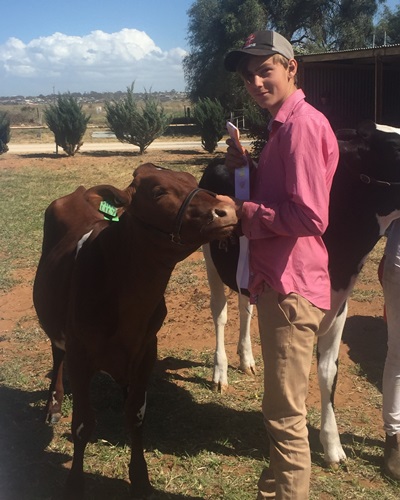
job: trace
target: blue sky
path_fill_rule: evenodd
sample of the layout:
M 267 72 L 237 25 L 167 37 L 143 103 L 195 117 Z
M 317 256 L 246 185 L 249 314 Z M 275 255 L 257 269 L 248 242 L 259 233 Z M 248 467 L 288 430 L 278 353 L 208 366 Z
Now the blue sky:
M 56 92 L 76 91 L 80 92 L 124 90 L 135 80 L 135 90 L 184 90 L 185 86 L 181 62 L 187 48 L 187 12 L 194 0 L 79 0 L 57 1 L 10 0 L 2 3 L 0 11 L 3 22 L 0 31 L 0 96 L 51 94 L 54 88 Z
M 188 49 L 187 40 L 188 10 L 195 0 L 73 0 L 61 1 L 7 0 L 1 5 L 0 54 L 0 96 L 48 94 L 62 92 L 116 91 L 125 89 L 134 81 L 136 91 L 150 90 L 157 91 L 186 89 L 182 67 L 182 59 Z M 400 0 L 390 0 L 386 3 L 392 8 L 399 4 Z

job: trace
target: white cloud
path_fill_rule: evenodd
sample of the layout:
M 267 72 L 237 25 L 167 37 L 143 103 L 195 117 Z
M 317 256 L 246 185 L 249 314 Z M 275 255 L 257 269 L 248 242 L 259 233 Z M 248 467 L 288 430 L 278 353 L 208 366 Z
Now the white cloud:
M 145 88 L 155 91 L 172 90 L 184 90 L 182 59 L 186 52 L 179 47 L 163 52 L 145 32 L 134 29 L 124 29 L 119 32 L 109 33 L 97 30 L 85 36 L 70 36 L 60 33 L 35 39 L 26 44 L 16 38 L 9 38 L 0 48 L 0 86 L 2 95 L 12 95 L 19 94 L 30 95 L 51 93 L 54 87 L 57 92 L 110 91 L 124 90 L 135 80 L 135 90 L 141 91 Z

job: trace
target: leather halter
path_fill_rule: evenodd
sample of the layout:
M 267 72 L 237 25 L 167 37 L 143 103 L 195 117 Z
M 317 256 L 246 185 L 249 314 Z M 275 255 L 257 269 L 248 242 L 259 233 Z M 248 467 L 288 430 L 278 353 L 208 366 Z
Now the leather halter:
M 379 180 L 362 173 L 359 174 L 352 171 L 352 170 L 348 165 L 347 161 L 343 159 L 343 164 L 346 170 L 364 184 L 369 185 L 373 185 L 377 186 L 386 187 L 400 186 L 400 182 L 394 181 L 389 181 Z
M 361 181 L 366 184 L 371 184 L 383 186 L 388 187 L 395 186 L 399 186 L 400 182 L 391 182 L 379 180 L 370 177 L 365 174 L 360 174 L 359 176 Z
M 173 243 L 181 245 L 181 238 L 180 233 L 183 221 L 183 217 L 186 210 L 188 206 L 196 194 L 202 191 L 207 193 L 216 198 L 216 194 L 208 190 L 200 188 L 195 188 L 189 193 L 183 202 L 180 208 L 176 217 L 174 228 L 173 232 L 170 235 L 171 240 Z

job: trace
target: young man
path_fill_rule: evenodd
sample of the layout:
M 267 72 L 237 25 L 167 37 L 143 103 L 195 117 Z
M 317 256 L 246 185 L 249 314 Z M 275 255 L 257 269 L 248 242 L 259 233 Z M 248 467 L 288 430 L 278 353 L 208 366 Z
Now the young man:
M 262 409 L 270 445 L 270 467 L 264 470 L 259 481 L 258 499 L 269 498 L 306 500 L 309 495 L 311 461 L 306 422 L 306 401 L 315 335 L 326 310 L 330 309 L 330 281 L 328 271 L 328 255 L 321 237 L 328 224 L 329 194 L 339 155 L 337 141 L 326 117 L 306 102 L 304 93 L 296 87 L 297 64 L 291 44 L 275 31 L 260 31 L 249 36 L 242 49 L 232 51 L 225 57 L 225 69 L 239 73 L 249 94 L 259 106 L 268 110 L 272 117 L 269 127 L 269 139 L 261 154 L 258 165 L 251 164 L 251 201 L 233 199 L 244 235 L 249 238 L 250 265 L 249 288 L 253 302 L 257 304 L 259 326 L 264 364 L 264 394 Z M 244 158 L 229 139 L 225 164 L 233 169 L 243 166 Z M 218 196 L 226 201 L 231 198 Z
M 383 419 L 385 434 L 384 459 L 384 469 L 386 474 L 396 481 L 400 481 L 400 311 L 399 307 L 400 285 L 400 218 L 391 224 L 385 249 L 385 256 L 383 262 L 383 277 L 382 282 L 384 294 L 388 337 L 388 348 L 384 367 L 382 388 L 383 400 Z

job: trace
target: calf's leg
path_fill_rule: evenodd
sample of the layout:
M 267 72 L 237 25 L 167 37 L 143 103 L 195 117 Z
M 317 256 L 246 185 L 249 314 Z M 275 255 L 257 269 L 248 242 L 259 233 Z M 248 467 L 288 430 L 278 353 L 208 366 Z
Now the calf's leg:
M 69 474 L 67 480 L 64 500 L 82 500 L 84 496 L 84 485 L 83 462 L 85 449 L 95 426 L 95 415 L 90 403 L 90 384 L 94 372 L 89 363 L 83 349 L 74 348 L 72 345 L 67 348 L 67 355 L 68 371 L 71 387 L 73 402 L 72 429 L 72 435 L 74 447 L 72 467 Z
M 224 338 L 224 332 L 227 321 L 227 302 L 225 294 L 225 287 L 213 263 L 209 245 L 203 245 L 203 250 L 206 266 L 207 275 L 210 291 L 210 307 L 214 324 L 216 336 L 216 347 L 214 355 L 214 364 L 212 381 L 215 389 L 222 393 L 227 389 L 228 385 L 227 373 L 228 369 L 228 361 L 225 349 Z
M 248 297 L 243 294 L 238 294 L 238 299 L 240 323 L 240 330 L 238 347 L 237 351 L 240 358 L 240 368 L 246 375 L 256 375 L 255 363 L 252 350 L 250 331 L 250 325 L 252 316 L 253 308 Z
M 57 423 L 61 417 L 61 411 L 64 394 L 63 377 L 63 373 L 65 350 L 58 347 L 52 342 L 51 346 L 52 348 L 53 367 L 48 399 L 46 406 L 46 423 L 53 424 Z
M 343 330 L 347 315 L 347 301 L 333 322 L 326 333 L 318 338 L 317 354 L 318 358 L 318 377 L 321 394 L 321 423 L 320 440 L 324 450 L 324 459 L 326 463 L 334 468 L 342 461 L 346 460 L 346 455 L 341 444 L 334 411 L 334 397 L 336 386 L 338 371 L 338 361 L 340 344 Z
M 129 476 L 131 484 L 131 493 L 133 498 L 141 499 L 150 497 L 153 493 L 153 489 L 150 483 L 147 466 L 144 455 L 143 442 L 143 424 L 145 416 L 146 406 L 146 391 L 149 378 L 157 356 L 157 341 L 155 335 L 147 347 L 141 362 L 134 370 L 131 375 L 131 381 L 125 404 L 125 412 L 128 426 L 130 430 L 131 438 L 131 459 L 129 467 Z

